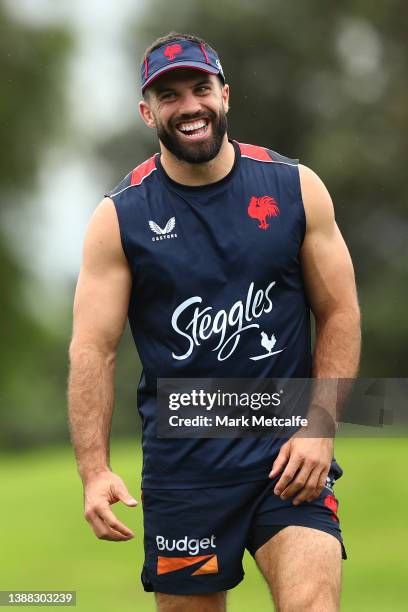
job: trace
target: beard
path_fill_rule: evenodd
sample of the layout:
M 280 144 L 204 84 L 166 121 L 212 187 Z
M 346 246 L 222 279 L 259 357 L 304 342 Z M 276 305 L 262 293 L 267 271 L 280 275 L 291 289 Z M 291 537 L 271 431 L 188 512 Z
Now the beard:
M 162 143 L 177 159 L 192 164 L 199 164 L 207 162 L 215 158 L 219 152 L 225 135 L 227 131 L 227 118 L 224 109 L 221 107 L 217 116 L 216 112 L 210 111 L 186 118 L 178 119 L 177 122 L 181 120 L 188 121 L 192 121 L 204 117 L 208 118 L 211 125 L 212 135 L 202 142 L 197 142 L 193 141 L 190 143 L 186 142 L 181 135 L 178 135 L 178 131 L 175 126 L 170 132 L 158 118 L 156 118 L 156 129 L 158 138 Z

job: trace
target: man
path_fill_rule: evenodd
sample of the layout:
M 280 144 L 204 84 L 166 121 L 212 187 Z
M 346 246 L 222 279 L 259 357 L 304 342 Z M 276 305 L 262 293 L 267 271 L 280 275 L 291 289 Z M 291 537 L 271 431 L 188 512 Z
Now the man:
M 351 260 L 335 221 L 331 197 L 314 171 L 265 147 L 239 143 L 227 137 L 229 90 L 217 53 L 198 37 L 172 33 L 158 40 L 147 50 L 140 70 L 143 98 L 139 106 L 144 123 L 157 131 L 161 152 L 138 166 L 100 202 L 89 224 L 75 299 L 69 392 L 71 433 L 84 486 L 85 516 L 98 538 L 119 541 L 131 539 L 134 533 L 116 518 L 109 506 L 119 500 L 129 506 L 136 504 L 121 478 L 109 467 L 109 434 L 113 403 L 113 379 L 116 348 L 128 317 L 143 369 L 138 391 L 138 407 L 143 421 L 143 496 L 145 561 L 142 573 L 144 589 L 155 592 L 158 610 L 225 611 L 227 591 L 243 580 L 242 557 L 246 547 L 253 555 L 270 588 L 277 610 L 338 611 L 342 557 L 346 559 L 332 486 L 343 472 L 333 457 L 333 437 L 303 437 L 301 429 L 290 438 L 176 439 L 156 437 L 157 378 L 204 377 L 233 378 L 353 378 L 357 373 L 360 345 L 359 309 Z M 312 357 L 310 344 L 310 308 L 316 320 L 316 342 Z M 266 358 L 253 358 L 266 348 Z

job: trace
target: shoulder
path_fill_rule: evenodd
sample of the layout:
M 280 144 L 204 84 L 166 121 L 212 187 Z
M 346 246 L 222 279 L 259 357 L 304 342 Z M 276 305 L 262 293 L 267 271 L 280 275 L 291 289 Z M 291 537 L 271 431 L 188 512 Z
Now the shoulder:
M 110 259 L 123 260 L 123 255 L 117 214 L 115 208 L 114 203 L 110 197 L 104 197 L 94 210 L 87 227 L 84 242 L 84 258 L 88 261 L 101 263 Z
M 312 229 L 333 223 L 334 218 L 334 208 L 331 196 L 327 188 L 321 178 L 311 168 L 299 163 L 299 174 L 302 198 L 305 211 L 307 225 L 308 229 Z
M 138 165 L 133 169 L 112 189 L 104 194 L 106 196 L 114 199 L 124 193 L 130 191 L 134 192 L 136 188 L 140 186 L 143 182 L 157 170 L 156 161 L 156 154 L 153 155 Z
M 244 143 L 236 141 L 240 149 L 242 159 L 243 157 L 257 162 L 275 164 L 281 164 L 291 166 L 297 166 L 299 162 L 298 159 L 287 157 L 278 152 L 263 146 Z

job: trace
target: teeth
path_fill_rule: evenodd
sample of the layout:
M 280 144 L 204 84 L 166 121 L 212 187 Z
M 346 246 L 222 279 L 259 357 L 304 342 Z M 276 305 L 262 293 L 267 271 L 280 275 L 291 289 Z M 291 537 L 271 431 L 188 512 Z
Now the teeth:
M 185 123 L 184 123 L 179 126 L 179 130 L 184 131 L 190 131 L 202 128 L 206 126 L 206 121 L 202 120 L 189 124 Z

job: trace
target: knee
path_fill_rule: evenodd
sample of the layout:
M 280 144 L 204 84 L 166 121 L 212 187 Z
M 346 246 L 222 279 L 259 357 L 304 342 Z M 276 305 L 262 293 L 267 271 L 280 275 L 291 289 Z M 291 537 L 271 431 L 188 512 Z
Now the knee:
M 302 588 L 286 592 L 277 603 L 277 612 L 339 612 L 339 591 L 334 585 L 322 584 L 306 585 Z

